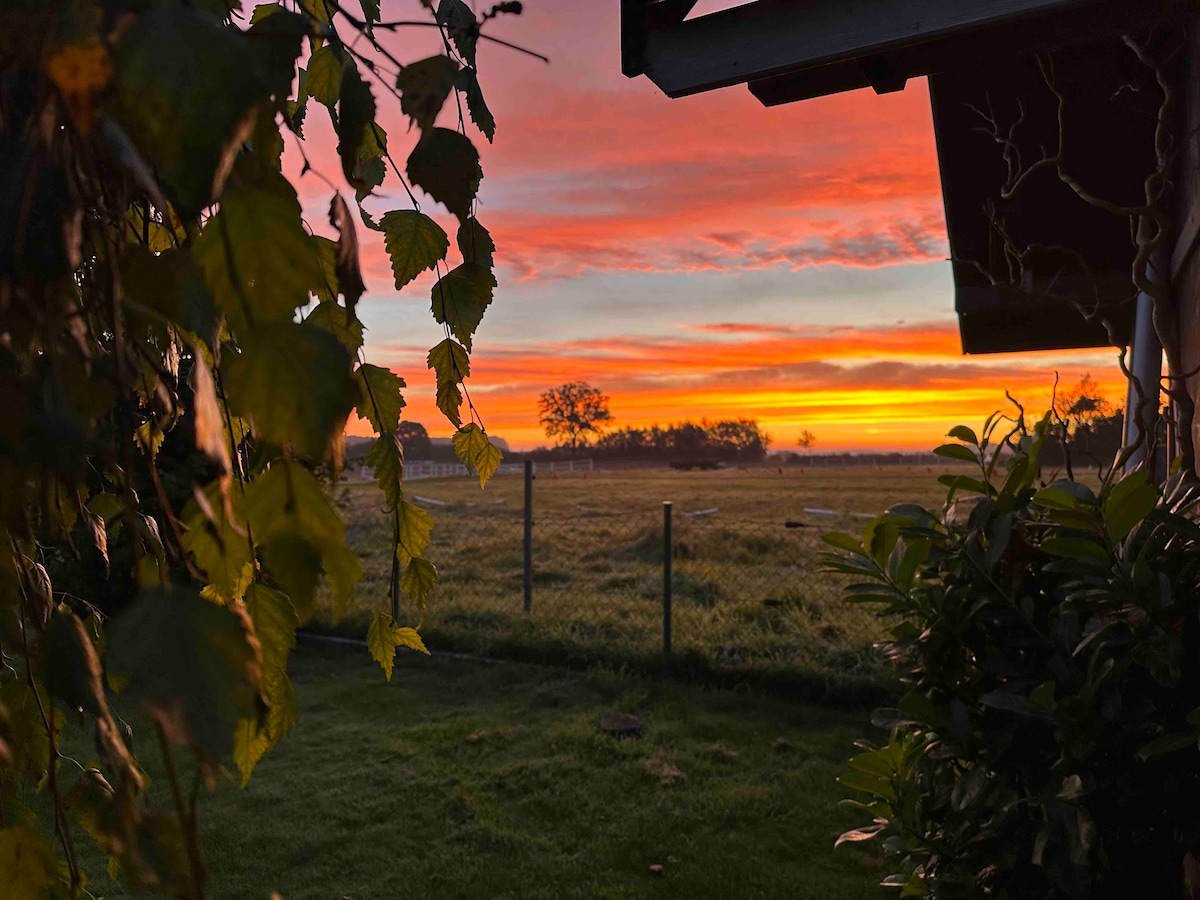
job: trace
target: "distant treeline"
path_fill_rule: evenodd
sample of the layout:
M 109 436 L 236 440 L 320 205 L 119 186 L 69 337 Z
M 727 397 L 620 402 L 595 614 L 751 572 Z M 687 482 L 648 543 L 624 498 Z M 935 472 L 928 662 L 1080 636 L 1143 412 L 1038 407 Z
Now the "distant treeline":
M 575 455 L 601 460 L 678 462 L 709 460 L 727 462 L 760 462 L 765 459 L 771 439 L 753 419 L 740 418 L 710 422 L 705 419 L 698 423 L 686 421 L 664 427 L 657 425 L 646 428 L 628 427 L 608 432 L 593 443 L 579 449 Z M 535 460 L 553 460 L 570 458 L 569 447 L 537 448 L 528 455 Z

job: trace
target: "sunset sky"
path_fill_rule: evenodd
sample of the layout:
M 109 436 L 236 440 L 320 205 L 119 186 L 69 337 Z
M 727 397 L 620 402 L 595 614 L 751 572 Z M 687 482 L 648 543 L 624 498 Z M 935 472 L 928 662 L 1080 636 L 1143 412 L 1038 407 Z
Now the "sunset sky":
M 755 417 L 772 436 L 776 448 L 794 447 L 800 429 L 816 432 L 821 449 L 930 448 L 958 421 L 976 424 L 1005 403 L 1006 388 L 1033 409 L 1047 404 L 1056 368 L 1068 384 L 1089 371 L 1115 400 L 1124 396 L 1114 351 L 963 357 L 959 343 L 928 96 L 924 81 L 882 98 L 866 91 L 766 110 L 742 86 L 670 101 L 645 78 L 626 80 L 620 73 L 618 3 L 528 0 L 524 16 L 489 23 L 489 32 L 548 54 L 550 65 L 491 44 L 480 45 L 481 84 L 498 124 L 494 147 L 469 126 L 484 161 L 479 218 L 496 239 L 499 286 L 476 339 L 469 389 L 489 432 L 518 449 L 546 443 L 537 423 L 536 400 L 541 390 L 568 380 L 586 380 L 609 393 L 616 426 L 735 416 Z M 381 243 L 363 235 L 368 292 L 358 310 L 367 326 L 367 359 L 393 368 L 409 381 L 407 416 L 443 436 L 453 430 L 433 406 L 433 377 L 423 363 L 428 348 L 442 337 L 430 314 L 427 277 L 396 293 Z M 331 177 L 338 171 L 327 115 L 310 102 L 306 135 Z M 395 158 L 403 159 L 412 141 L 393 98 L 376 91 Z M 397 57 L 413 60 L 439 51 L 430 28 L 388 39 Z M 307 218 L 319 224 L 328 208 L 329 187 L 310 175 L 300 185 Z M 399 185 L 389 181 L 368 207 L 377 212 L 409 205 Z M 384 0 L 384 19 L 414 12 L 416 2 Z M 453 235 L 453 223 L 439 211 L 435 215 Z

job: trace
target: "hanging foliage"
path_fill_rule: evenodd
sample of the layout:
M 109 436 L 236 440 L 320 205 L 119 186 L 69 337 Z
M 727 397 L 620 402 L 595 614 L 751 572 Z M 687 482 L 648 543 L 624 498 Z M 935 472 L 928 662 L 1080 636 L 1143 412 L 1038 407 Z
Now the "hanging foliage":
M 419 615 L 436 584 L 428 515 L 405 501 L 400 426 L 405 378 L 363 357 L 361 243 L 376 242 L 392 261 L 396 290 L 432 270 L 433 311 L 446 336 L 429 354 L 429 372 L 405 373 L 435 383 L 439 406 L 459 431 L 453 446 L 484 483 L 500 461 L 464 388 L 472 342 L 495 288 L 491 238 L 474 216 L 483 171 L 462 114 L 455 130 L 434 125 L 444 105 L 463 102 L 490 142 L 496 127 L 480 90 L 476 52 L 482 23 L 521 4 L 504 3 L 479 18 L 460 0 L 423 3 L 426 22 L 382 22 L 378 1 L 286 0 L 242 12 L 236 0 L 24 2 L 0 12 L 0 538 L 0 861 L 4 897 L 90 896 L 78 846 L 93 841 L 130 888 L 204 897 L 205 869 L 198 839 L 196 792 L 234 764 L 244 784 L 258 762 L 298 721 L 287 658 L 322 582 L 342 609 L 362 574 L 327 486 L 338 477 L 343 431 L 352 411 L 377 432 L 370 455 L 393 538 L 393 578 L 368 635 L 369 651 L 390 678 L 397 646 L 426 650 L 401 601 Z M 152 805 L 120 711 L 147 710 L 157 732 L 137 744 L 163 754 L 174 804 L 166 810 Z M 411 25 L 440 33 L 444 54 L 405 65 L 375 35 Z M 342 185 L 312 171 L 303 140 L 326 125 L 308 118 L 311 99 L 328 110 Z M 412 202 L 372 219 L 361 205 L 390 175 Z M 315 236 L 296 191 L 326 191 L 331 238 Z M 92 731 L 98 760 L 85 768 L 61 752 L 66 728 Z M 408 158 L 377 122 L 385 106 L 412 119 Z M 440 205 L 459 220 L 457 261 L 445 230 L 430 216 Z M 305 165 L 290 179 L 282 162 L 293 147 Z

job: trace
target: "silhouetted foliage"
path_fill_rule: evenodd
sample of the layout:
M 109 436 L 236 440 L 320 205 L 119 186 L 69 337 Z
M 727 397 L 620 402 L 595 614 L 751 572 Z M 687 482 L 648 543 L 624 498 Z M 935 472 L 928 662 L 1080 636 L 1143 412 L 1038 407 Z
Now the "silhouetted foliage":
M 600 435 L 605 424 L 613 419 L 608 407 L 609 398 L 585 382 L 571 382 L 545 391 L 539 398 L 539 421 L 544 426 L 547 437 L 560 439 L 560 445 L 568 447 L 573 454 L 579 447 L 587 445 L 591 437 Z
M 1200 487 L 1180 473 L 1159 490 L 1141 469 L 1126 476 L 1110 472 L 1098 491 L 1070 479 L 1037 487 L 1053 417 L 1049 413 L 1027 434 L 1023 423 L 998 442 L 994 417 L 979 436 L 961 425 L 950 433 L 960 442 L 938 448 L 939 455 L 976 465 L 976 475 L 946 475 L 947 503 L 939 512 L 904 503 L 868 523 L 861 539 L 843 533 L 825 536 L 840 553 L 826 555 L 827 567 L 857 580 L 846 589 L 846 601 L 876 604 L 892 635 L 880 648 L 895 663 L 907 691 L 895 709 L 877 710 L 872 721 L 891 733 L 880 746 L 863 742 L 841 782 L 867 798 L 853 802 L 871 821 L 839 838 L 839 843 L 880 838 L 891 874 L 883 882 L 908 896 L 1042 898 L 1179 898 L 1200 853 L 1198 739 L 1200 735 L 1200 616 L 1196 589 L 1200 568 Z
M 628 427 L 604 434 L 592 449 L 593 455 L 599 458 L 647 461 L 711 460 L 757 462 L 763 460 L 771 439 L 752 418 L 711 421 L 703 420 L 698 424 L 688 421 L 664 427 L 656 425 L 646 429 Z

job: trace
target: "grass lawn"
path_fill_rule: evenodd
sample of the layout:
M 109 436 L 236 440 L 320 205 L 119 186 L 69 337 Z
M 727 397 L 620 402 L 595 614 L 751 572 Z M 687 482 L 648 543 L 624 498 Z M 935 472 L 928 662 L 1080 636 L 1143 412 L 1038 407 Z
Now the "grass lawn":
M 679 667 L 720 676 L 799 680 L 805 696 L 858 690 L 879 675 L 869 647 L 882 633 L 871 609 L 841 602 L 842 578 L 822 572 L 818 559 L 824 530 L 862 530 L 863 517 L 806 513 L 806 507 L 872 515 L 897 502 L 916 499 L 936 507 L 946 492 L 937 475 L 967 467 L 866 466 L 801 470 L 797 468 L 678 472 L 666 468 L 538 477 L 534 487 L 532 612 L 523 612 L 522 538 L 523 477 L 499 475 L 483 490 L 470 478 L 424 479 L 408 484 L 408 495 L 431 510 L 435 533 L 428 554 L 441 574 L 423 625 L 428 642 L 436 648 L 560 663 L 575 659 L 648 669 L 657 666 L 662 640 L 662 500 L 674 502 L 674 646 Z M 363 560 L 364 574 L 339 630 L 360 637 L 388 594 L 392 565 L 390 534 L 375 484 L 349 484 L 339 492 L 351 545 Z M 332 627 L 328 602 L 318 621 Z M 699 510 L 717 510 L 714 515 L 688 516 Z M 788 521 L 806 523 L 806 528 L 786 528 Z
M 836 834 L 857 820 L 836 805 L 845 792 L 834 782 L 855 737 L 866 734 L 865 713 L 839 713 L 752 696 L 603 673 L 572 675 L 544 667 L 403 655 L 390 685 L 362 649 L 301 646 L 292 665 L 301 711 L 300 725 L 262 764 L 246 789 L 224 784 L 203 803 L 202 820 L 213 898 L 264 898 L 277 890 L 285 900 L 418 897 L 479 898 L 658 897 L 669 898 L 871 898 L 881 896 L 876 860 L 860 847 L 832 848 Z M 599 717 L 612 711 L 637 714 L 645 727 L 642 739 L 618 741 L 598 731 Z M 94 864 L 93 891 L 122 898 Z M 166 791 L 150 760 L 156 791 Z

